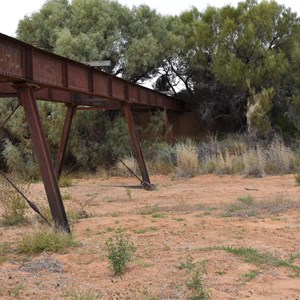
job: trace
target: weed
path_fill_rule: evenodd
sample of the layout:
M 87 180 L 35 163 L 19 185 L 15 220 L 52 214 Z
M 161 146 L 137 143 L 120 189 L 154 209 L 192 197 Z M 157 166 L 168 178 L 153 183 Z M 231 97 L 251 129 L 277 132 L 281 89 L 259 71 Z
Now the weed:
M 151 226 L 146 228 L 134 230 L 133 232 L 137 234 L 143 234 L 150 231 L 156 231 L 159 229 L 155 226 Z
M 296 259 L 300 259 L 300 253 L 295 253 L 297 254 L 292 254 L 290 257 L 290 262 L 294 262 Z
M 3 220 L 1 223 L 5 226 L 13 226 L 27 221 L 25 215 L 27 207 L 26 203 L 19 193 L 10 186 L 5 182 L 0 182 L 0 206 L 2 210 L 2 214 Z
M 244 204 L 248 206 L 252 204 L 253 204 L 253 197 L 250 195 L 246 195 L 244 196 L 239 196 L 237 199 L 238 201 L 243 203 Z
M 294 174 L 295 180 L 297 186 L 300 186 L 300 173 L 296 173 L 298 174 Z
M 0 263 L 4 262 L 6 260 L 6 256 L 10 249 L 10 245 L 7 243 L 0 243 Z
M 185 218 L 174 218 L 176 217 L 172 218 L 174 220 L 180 222 L 182 222 L 186 220 Z
M 114 228 L 111 227 L 109 226 L 105 228 L 105 232 L 110 232 L 114 231 Z
M 166 217 L 165 213 L 156 213 L 151 215 L 153 216 L 151 217 L 156 218 L 166 218 Z
M 77 291 L 67 291 L 64 295 L 64 297 L 68 298 L 72 298 L 74 300 L 93 300 L 100 299 L 100 295 L 97 293 L 92 292 L 94 291 L 87 291 L 83 292 Z
M 111 266 L 115 275 L 121 275 L 125 270 L 127 266 L 127 265 L 131 260 L 134 253 L 136 249 L 133 243 L 126 238 L 125 237 L 122 229 L 118 229 L 115 235 L 107 240 L 106 243 L 107 248 L 108 252 L 108 258 Z
M 158 205 L 153 205 L 155 206 L 146 206 L 140 209 L 139 214 L 144 215 L 149 215 L 157 213 L 161 210 L 160 209 Z
M 253 270 L 248 273 L 244 274 L 244 276 L 248 282 L 252 280 L 261 273 L 257 270 Z
M 250 263 L 255 265 L 257 266 L 266 265 L 278 267 L 280 266 L 285 267 L 287 267 L 293 270 L 297 275 L 297 276 L 300 275 L 300 267 L 293 265 L 290 261 L 279 259 L 275 257 L 271 254 L 267 252 L 262 253 L 255 249 L 250 247 L 241 247 L 237 248 L 229 246 L 213 246 L 215 247 L 201 248 L 198 250 L 203 251 L 208 251 L 221 250 L 238 256 L 242 258 L 246 263 Z
M 208 293 L 207 293 L 203 284 L 202 274 L 206 273 L 205 265 L 205 261 L 202 262 L 202 263 L 197 266 L 192 270 L 191 277 L 186 283 L 187 288 L 188 288 L 191 293 L 191 294 L 188 299 L 193 300 L 205 300 L 210 298 Z
M 62 195 L 62 200 L 70 200 L 71 199 L 71 195 L 69 193 L 65 193 L 63 194 Z
M 130 187 L 126 187 L 126 193 L 130 201 L 131 199 L 132 201 L 132 192 Z
M 19 252 L 31 254 L 36 253 L 40 253 L 46 251 L 59 253 L 64 252 L 67 247 L 73 247 L 78 246 L 78 244 L 71 235 L 65 232 L 52 229 L 53 228 L 42 228 L 28 235 L 24 235 L 20 241 L 17 246 Z
M 23 284 L 19 283 L 19 285 L 18 283 L 10 293 L 11 296 L 15 298 L 17 298 L 20 294 L 21 290 L 26 286 Z
M 193 260 L 193 257 L 189 256 L 188 256 L 186 260 L 187 261 L 181 262 L 180 262 L 178 266 L 175 267 L 180 270 L 187 269 L 185 270 L 191 271 L 195 268 L 195 264 Z
M 121 216 L 121 213 L 119 212 L 113 212 L 109 215 L 112 217 L 116 218 Z
M 69 177 L 65 176 L 61 176 L 59 182 L 59 187 L 63 188 L 65 187 L 69 187 L 73 185 L 72 179 Z

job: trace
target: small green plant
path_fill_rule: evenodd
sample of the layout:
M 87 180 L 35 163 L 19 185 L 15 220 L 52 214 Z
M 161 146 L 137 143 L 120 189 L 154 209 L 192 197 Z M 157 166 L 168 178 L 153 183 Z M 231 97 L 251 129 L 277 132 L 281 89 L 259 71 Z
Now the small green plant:
M 0 243 L 0 263 L 4 262 L 6 260 L 6 256 L 9 251 L 10 247 L 11 246 L 7 243 Z
M 107 240 L 106 243 L 107 248 L 108 252 L 108 258 L 111 266 L 115 275 L 121 275 L 125 270 L 127 266 L 127 265 L 131 260 L 134 253 L 136 249 L 133 243 L 126 238 L 122 229 L 118 229 L 115 235 Z
M 207 293 L 203 284 L 203 280 L 202 277 L 205 272 L 206 274 L 206 270 L 205 266 L 206 262 L 204 261 L 199 264 L 192 270 L 191 277 L 186 283 L 187 288 L 188 288 L 191 293 L 191 294 L 188 298 L 188 299 L 193 300 L 205 300 L 210 298 L 208 293 Z
M 130 187 L 126 187 L 126 193 L 130 201 L 131 199 L 132 201 L 132 192 Z
M 25 216 L 27 205 L 25 201 L 18 192 L 11 187 L 5 182 L 0 182 L 0 206 L 2 210 L 2 215 L 3 219 L 1 223 L 5 226 L 13 226 L 27 221 Z
M 21 283 L 20 283 L 16 285 L 10 293 L 11 296 L 15 298 L 17 298 L 20 294 L 21 290 L 25 287 L 25 285 Z
M 162 212 L 160 213 L 158 213 L 152 214 L 153 219 L 154 218 L 166 218 L 166 214 Z
M 236 199 L 240 202 L 248 206 L 249 205 L 253 204 L 253 198 L 252 196 L 248 194 L 249 195 L 240 196 Z
M 248 282 L 252 280 L 261 273 L 257 270 L 253 270 L 248 273 L 244 274 L 244 276 Z
M 24 235 L 21 240 L 18 244 L 17 247 L 20 253 L 28 253 L 26 254 L 40 253 L 45 251 L 50 252 L 60 253 L 65 251 L 69 247 L 73 247 L 78 246 L 78 244 L 71 235 L 63 231 L 56 230 L 52 228 L 44 227 L 28 235 Z
M 153 231 L 157 231 L 159 229 L 155 226 L 150 226 L 150 227 L 139 229 L 134 230 L 133 232 L 137 234 L 143 234 L 147 232 Z
M 180 262 L 178 266 L 177 267 L 176 265 L 177 269 L 182 270 L 187 269 L 185 270 L 191 271 L 195 268 L 195 264 L 193 258 L 194 257 L 188 256 L 186 260 L 187 261 Z
M 153 205 L 155 206 L 146 206 L 140 209 L 139 214 L 144 215 L 151 215 L 159 212 L 160 211 L 160 207 L 157 205 Z
M 69 187 L 73 185 L 72 179 L 69 177 L 65 176 L 61 176 L 59 182 L 59 187 L 63 188 L 65 187 Z
M 69 193 L 65 193 L 63 194 L 62 195 L 62 200 L 70 200 L 72 198 L 70 194 Z

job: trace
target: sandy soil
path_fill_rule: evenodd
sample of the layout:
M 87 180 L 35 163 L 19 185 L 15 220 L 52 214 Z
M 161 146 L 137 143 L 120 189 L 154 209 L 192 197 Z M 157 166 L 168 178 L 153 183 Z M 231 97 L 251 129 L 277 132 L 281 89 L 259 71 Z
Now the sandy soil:
M 278 259 L 300 267 L 300 210 L 299 187 L 295 186 L 294 176 L 279 176 L 251 179 L 238 176 L 220 176 L 207 175 L 189 179 L 182 179 L 164 176 L 154 176 L 151 181 L 157 184 L 157 190 L 151 192 L 139 189 L 135 178 L 112 178 L 105 180 L 94 178 L 74 180 L 71 187 L 61 189 L 67 211 L 71 212 L 84 210 L 89 217 L 71 221 L 72 233 L 80 245 L 61 254 L 45 253 L 31 256 L 18 254 L 15 250 L 16 244 L 22 236 L 34 230 L 32 224 L 13 227 L 0 227 L 0 235 L 1 243 L 6 242 L 11 244 L 10 250 L 0 265 L 0 299 L 153 299 L 201 299 L 198 280 L 198 290 L 189 285 L 193 278 L 199 278 L 203 289 L 213 299 L 300 299 L 300 278 L 296 268 L 285 265 L 281 266 L 271 263 L 256 264 L 249 262 L 242 256 L 222 250 L 229 245 L 235 249 L 252 248 L 261 253 L 268 253 Z M 105 241 L 114 235 L 118 227 L 124 228 L 127 237 L 136 245 L 135 256 L 122 277 L 114 276 L 108 262 Z M 38 183 L 30 186 L 30 199 L 40 206 L 47 205 L 42 184 Z M 236 199 L 251 194 L 254 203 L 242 207 L 243 201 Z

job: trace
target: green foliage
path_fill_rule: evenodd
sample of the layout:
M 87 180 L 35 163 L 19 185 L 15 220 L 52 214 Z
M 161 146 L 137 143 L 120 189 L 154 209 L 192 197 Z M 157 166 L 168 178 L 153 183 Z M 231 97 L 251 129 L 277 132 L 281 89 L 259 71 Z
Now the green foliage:
M 263 89 L 259 94 L 255 94 L 255 92 L 251 90 L 251 99 L 249 105 L 248 103 L 247 119 L 248 131 L 253 134 L 263 137 L 269 133 L 271 129 L 271 124 L 269 120 L 268 115 L 271 110 L 272 106 L 272 99 L 275 95 L 273 87 L 269 89 Z
M 32 233 L 22 236 L 22 240 L 18 243 L 17 247 L 20 253 L 25 253 L 30 254 L 46 252 L 62 253 L 69 247 L 74 247 L 78 246 L 78 244 L 71 235 L 63 231 L 55 230 L 51 228 L 42 228 Z
M 136 248 L 135 248 L 134 244 L 125 237 L 123 232 L 120 228 L 116 233 L 114 237 L 109 238 L 106 242 L 106 244 L 108 252 L 108 258 L 111 266 L 115 275 L 121 275 L 125 270 L 127 266 L 127 265 L 131 260 Z

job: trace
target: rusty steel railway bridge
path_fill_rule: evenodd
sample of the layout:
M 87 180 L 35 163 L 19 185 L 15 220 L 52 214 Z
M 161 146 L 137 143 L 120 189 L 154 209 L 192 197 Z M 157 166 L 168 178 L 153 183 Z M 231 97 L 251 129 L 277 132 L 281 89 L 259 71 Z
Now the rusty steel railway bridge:
M 24 110 L 34 150 L 39 167 L 53 219 L 56 225 L 70 232 L 68 221 L 58 185 L 58 181 L 61 171 L 73 117 L 77 109 L 88 109 L 97 110 L 118 109 L 122 111 L 128 127 L 134 150 L 143 181 L 150 184 L 150 180 L 145 163 L 135 127 L 132 110 L 139 108 L 160 108 L 179 112 L 183 112 L 183 105 L 180 101 L 160 93 L 135 84 L 86 65 L 48 52 L 0 33 L 0 98 L 17 97 Z M 37 100 L 42 100 L 62 103 L 66 104 L 66 114 L 59 147 L 57 154 L 55 165 L 51 161 L 49 149 L 43 129 L 37 104 Z

